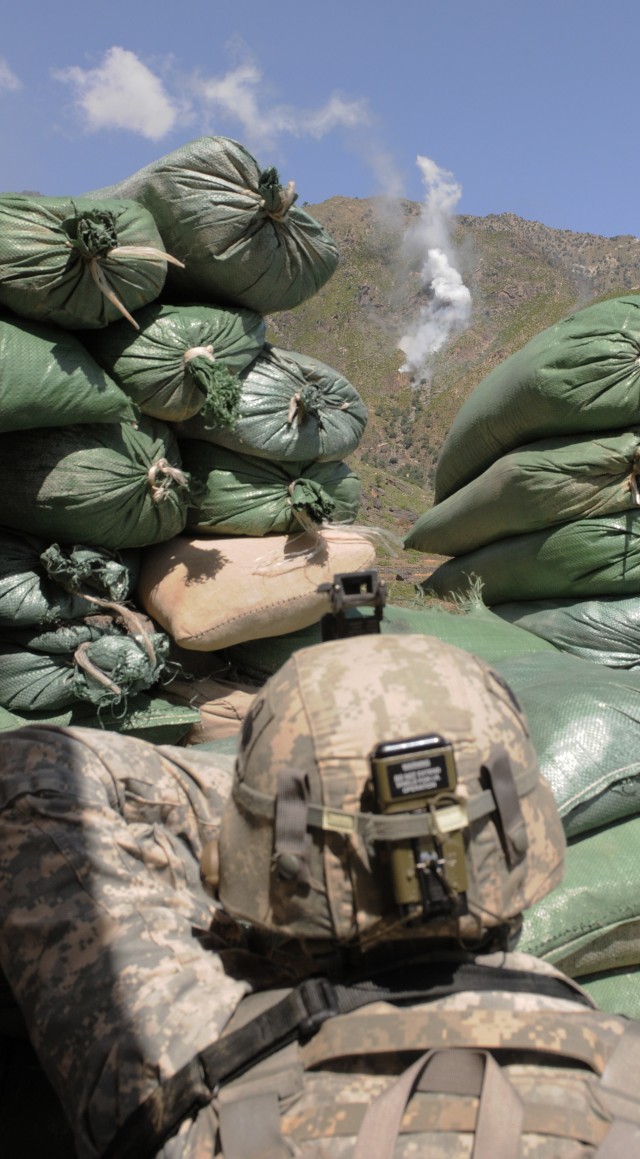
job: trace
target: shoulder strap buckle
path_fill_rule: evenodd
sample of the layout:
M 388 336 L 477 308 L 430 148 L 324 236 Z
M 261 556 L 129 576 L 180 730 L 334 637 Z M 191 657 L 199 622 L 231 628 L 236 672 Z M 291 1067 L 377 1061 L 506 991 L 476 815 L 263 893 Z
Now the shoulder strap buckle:
M 298 1031 L 301 1036 L 306 1038 L 315 1034 L 320 1027 L 326 1020 L 340 1013 L 335 989 L 325 977 L 306 979 L 295 989 L 303 1007 L 303 1014 L 298 1023 Z

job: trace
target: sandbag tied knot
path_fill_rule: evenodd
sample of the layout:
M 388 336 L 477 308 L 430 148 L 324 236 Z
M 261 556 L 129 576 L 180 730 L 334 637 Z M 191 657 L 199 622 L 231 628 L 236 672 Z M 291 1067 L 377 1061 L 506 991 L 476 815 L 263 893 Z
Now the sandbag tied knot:
M 146 653 L 153 666 L 157 665 L 158 659 L 152 637 L 146 626 L 146 618 L 139 613 L 118 602 L 94 596 L 87 595 L 85 598 L 90 602 L 101 608 L 105 609 L 114 614 L 122 623 L 127 632 Z
M 148 689 L 156 683 L 166 668 L 169 654 L 169 638 L 161 633 L 148 634 L 139 617 L 122 608 L 118 611 L 138 621 L 138 627 L 143 633 L 144 639 L 140 636 L 137 628 L 132 624 L 135 634 L 116 635 L 106 634 L 96 640 L 83 642 L 76 649 L 73 656 L 75 669 L 72 681 L 74 695 L 77 699 L 91 702 L 99 707 L 126 701 L 129 695 Z
M 110 692 L 115 700 L 119 700 L 124 690 L 117 684 L 101 669 L 91 660 L 88 654 L 90 647 L 90 642 L 86 641 L 79 645 L 74 654 L 74 663 L 80 668 L 94 681 L 103 688 Z
M 74 215 L 63 220 L 61 227 L 68 239 L 70 247 L 78 251 L 82 258 L 87 259 L 104 256 L 117 246 L 118 239 L 115 214 L 110 211 L 96 208 L 79 213 L 73 203 Z
M 140 331 L 140 326 L 117 295 L 104 270 L 99 263 L 101 257 L 135 257 L 155 261 L 167 261 L 184 269 L 183 263 L 162 251 L 153 247 L 133 246 L 116 246 L 106 254 L 92 256 L 87 260 L 90 274 L 101 292 L 131 324 L 136 330 Z
M 205 428 L 230 427 L 238 417 L 241 392 L 241 384 L 239 378 L 223 363 L 216 360 L 214 346 L 210 344 L 206 346 L 192 347 L 185 351 L 183 357 L 185 365 L 196 385 L 205 397 L 200 412 L 205 420 Z
M 195 358 L 203 358 L 211 362 L 215 361 L 214 345 L 210 344 L 209 345 L 192 347 L 184 351 L 183 359 L 187 367 Z
M 62 588 L 86 598 L 88 589 L 112 600 L 120 600 L 128 596 L 132 585 L 132 578 L 130 568 L 118 555 L 105 549 L 76 544 L 70 547 L 53 543 L 40 553 L 39 560 L 48 577 Z
M 291 506 L 293 517 L 307 530 L 311 527 L 318 527 L 328 520 L 335 510 L 335 504 L 333 500 L 320 484 L 310 479 L 299 478 L 292 481 L 288 488 L 288 500 Z
M 142 245 L 119 245 L 115 214 L 111 210 L 93 209 L 80 213 L 76 210 L 74 215 L 65 219 L 61 227 L 67 237 L 69 245 L 88 266 L 91 275 L 99 290 L 131 324 L 138 331 L 140 327 L 116 293 L 100 263 L 100 260 L 118 258 L 125 260 L 137 259 L 155 262 L 168 262 L 184 269 L 184 264 L 174 257 L 155 247 Z
M 291 180 L 285 188 L 281 185 L 278 173 L 274 167 L 269 167 L 260 174 L 258 187 L 261 198 L 261 204 L 267 215 L 273 220 L 283 220 L 296 200 L 298 195 L 295 190 L 295 183 Z
M 291 399 L 287 419 L 287 426 L 295 425 L 299 427 L 307 416 L 318 419 L 320 428 L 323 429 L 321 417 L 321 408 L 323 400 L 322 393 L 314 384 L 306 384 L 294 393 Z
M 179 488 L 187 488 L 189 484 L 189 478 L 187 474 L 178 468 L 171 465 L 166 458 L 160 458 L 150 466 L 147 477 L 153 500 L 155 503 L 167 500 L 173 483 Z

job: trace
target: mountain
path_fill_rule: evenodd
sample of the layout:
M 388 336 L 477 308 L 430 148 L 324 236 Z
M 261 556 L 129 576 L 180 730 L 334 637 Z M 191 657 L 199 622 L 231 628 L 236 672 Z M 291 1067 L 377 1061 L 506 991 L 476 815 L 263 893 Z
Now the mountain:
M 640 239 L 630 236 L 608 238 L 553 229 L 508 213 L 484 217 L 460 216 L 454 219 L 452 237 L 457 256 L 456 264 L 473 296 L 472 322 L 466 331 L 450 341 L 432 361 L 430 379 L 414 383 L 409 374 L 398 371 L 404 359 L 397 342 L 428 297 L 416 264 L 403 255 L 403 238 L 408 228 L 419 220 L 420 204 L 381 198 L 351 199 L 340 197 L 304 207 L 328 229 L 338 244 L 342 261 L 332 279 L 314 298 L 292 311 L 270 317 L 268 335 L 273 344 L 312 355 L 344 374 L 358 389 L 369 408 L 370 420 L 362 444 L 349 461 L 364 483 L 363 520 L 402 534 L 431 503 L 434 467 L 446 433 L 455 413 L 477 383 L 495 366 L 540 331 L 597 298 L 640 288 Z

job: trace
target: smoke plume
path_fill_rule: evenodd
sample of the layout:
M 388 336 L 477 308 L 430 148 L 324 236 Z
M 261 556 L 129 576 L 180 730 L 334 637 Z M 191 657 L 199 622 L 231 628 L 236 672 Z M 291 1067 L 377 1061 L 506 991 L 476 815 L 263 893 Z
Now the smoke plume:
M 451 335 L 460 333 L 468 326 L 471 315 L 471 295 L 456 267 L 451 232 L 453 214 L 462 192 L 461 186 L 454 180 L 452 174 L 440 168 L 430 158 L 418 156 L 417 160 L 426 190 L 419 221 L 407 231 L 404 241 L 404 257 L 413 266 L 419 264 L 421 280 L 427 299 L 414 323 L 402 337 L 398 345 L 406 356 L 399 372 L 412 374 L 416 378 L 430 378 L 429 363 L 432 356 L 443 347 Z

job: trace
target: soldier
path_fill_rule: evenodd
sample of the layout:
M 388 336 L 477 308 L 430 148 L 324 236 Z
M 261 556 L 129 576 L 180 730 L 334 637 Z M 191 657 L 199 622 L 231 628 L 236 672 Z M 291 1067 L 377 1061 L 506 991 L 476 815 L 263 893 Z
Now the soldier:
M 597 1011 L 584 991 L 549 966 L 513 950 L 523 910 L 553 888 L 562 874 L 564 839 L 551 791 L 539 773 L 522 712 L 514 696 L 492 669 L 463 651 L 424 637 L 364 636 L 301 650 L 260 690 L 244 723 L 233 783 L 210 755 L 80 729 L 24 728 L 0 738 L 0 958 L 36 1049 L 73 1125 L 79 1159 L 175 1159 L 349 1156 L 366 1159 L 421 1155 L 502 1159 L 595 1156 L 608 1159 L 640 1153 L 640 1103 L 637 1096 L 640 1035 L 636 1024 Z

